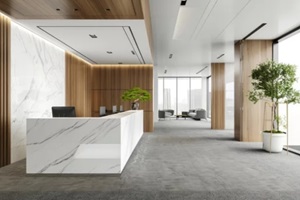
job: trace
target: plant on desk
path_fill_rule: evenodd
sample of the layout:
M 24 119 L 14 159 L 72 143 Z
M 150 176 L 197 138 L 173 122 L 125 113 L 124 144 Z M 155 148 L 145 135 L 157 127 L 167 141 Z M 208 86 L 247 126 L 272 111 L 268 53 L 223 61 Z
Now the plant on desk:
M 126 90 L 122 95 L 122 100 L 130 101 L 134 101 L 132 103 L 132 109 L 134 110 L 138 110 L 139 106 L 139 101 L 147 101 L 151 99 L 151 94 L 146 90 L 144 90 L 138 87 L 134 87 L 134 88 Z

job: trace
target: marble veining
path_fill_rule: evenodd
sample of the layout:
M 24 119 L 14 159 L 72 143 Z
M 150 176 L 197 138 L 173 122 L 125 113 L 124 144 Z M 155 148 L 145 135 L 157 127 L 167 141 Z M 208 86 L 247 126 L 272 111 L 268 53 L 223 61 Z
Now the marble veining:
M 27 119 L 27 162 L 26 169 L 27 173 L 117 173 L 121 173 L 143 133 L 143 110 L 129 111 L 105 117 L 97 118 L 33 118 Z
M 65 105 L 65 52 L 59 49 L 45 41 L 16 24 L 12 22 L 11 31 L 11 134 L 12 162 L 14 162 L 25 158 L 26 148 L 26 119 L 30 117 L 51 117 L 51 107 L 54 105 Z

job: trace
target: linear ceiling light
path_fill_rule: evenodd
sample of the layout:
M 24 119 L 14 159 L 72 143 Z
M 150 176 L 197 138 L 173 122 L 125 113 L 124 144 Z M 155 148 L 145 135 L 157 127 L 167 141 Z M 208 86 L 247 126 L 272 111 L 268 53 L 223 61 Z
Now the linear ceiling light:
M 252 31 L 241 40 L 245 40 L 259 30 L 267 24 L 268 23 L 263 23 L 260 25 Z
M 97 38 L 97 35 L 93 34 L 89 34 L 90 37 L 94 39 Z
M 225 55 L 226 54 L 221 54 L 221 55 L 216 58 L 219 59 Z
M 201 69 L 201 70 L 196 73 L 197 74 L 201 73 L 201 72 L 207 68 L 209 66 L 205 66 L 205 67 Z

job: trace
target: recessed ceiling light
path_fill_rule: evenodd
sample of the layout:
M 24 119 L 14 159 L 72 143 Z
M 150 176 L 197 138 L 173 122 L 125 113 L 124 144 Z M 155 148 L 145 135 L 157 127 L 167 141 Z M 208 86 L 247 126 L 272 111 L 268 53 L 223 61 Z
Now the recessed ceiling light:
M 185 6 L 187 1 L 188 0 L 182 0 L 180 4 L 180 6 Z
M 97 35 L 93 34 L 89 34 L 90 37 L 94 39 L 97 38 Z
M 112 54 L 114 52 L 110 51 L 106 51 L 107 54 Z
M 216 58 L 219 59 L 225 55 L 226 54 L 221 54 L 221 55 Z

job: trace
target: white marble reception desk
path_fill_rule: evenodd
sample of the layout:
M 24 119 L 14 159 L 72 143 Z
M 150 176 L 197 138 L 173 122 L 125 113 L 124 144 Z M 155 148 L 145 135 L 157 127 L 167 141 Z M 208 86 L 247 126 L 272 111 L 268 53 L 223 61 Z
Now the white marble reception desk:
M 77 173 L 82 174 L 116 174 L 121 173 L 134 149 L 142 136 L 143 132 L 143 110 L 137 110 L 135 111 L 128 111 L 99 118 L 53 118 L 27 119 L 27 158 L 26 169 L 27 173 L 34 174 L 42 173 L 47 174 L 53 173 L 58 174 L 62 173 L 71 174 Z

